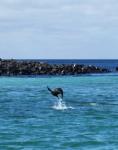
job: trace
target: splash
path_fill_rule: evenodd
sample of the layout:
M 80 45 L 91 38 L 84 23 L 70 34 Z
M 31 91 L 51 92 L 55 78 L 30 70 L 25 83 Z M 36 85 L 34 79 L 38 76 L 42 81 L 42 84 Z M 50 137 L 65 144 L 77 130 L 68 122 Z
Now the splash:
M 73 107 L 69 106 L 67 106 L 65 102 L 64 102 L 62 98 L 59 98 L 57 102 L 54 104 L 53 109 L 60 110 L 73 109 Z
M 97 103 L 90 103 L 91 106 L 97 106 Z

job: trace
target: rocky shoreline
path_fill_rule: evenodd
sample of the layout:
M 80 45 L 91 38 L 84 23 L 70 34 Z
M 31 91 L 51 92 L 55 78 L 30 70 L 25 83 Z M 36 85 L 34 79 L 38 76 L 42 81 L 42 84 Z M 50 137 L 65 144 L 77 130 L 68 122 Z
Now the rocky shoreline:
M 26 60 L 20 61 L 12 59 L 10 60 L 6 60 L 0 59 L 0 76 L 10 76 L 27 75 L 75 75 L 91 73 L 106 73 L 111 72 L 107 69 L 98 67 L 91 65 L 85 66 L 87 65 L 71 64 L 68 65 L 64 64 L 58 65 L 54 64 L 50 64 L 42 62 L 33 61 L 29 60 L 31 61 Z

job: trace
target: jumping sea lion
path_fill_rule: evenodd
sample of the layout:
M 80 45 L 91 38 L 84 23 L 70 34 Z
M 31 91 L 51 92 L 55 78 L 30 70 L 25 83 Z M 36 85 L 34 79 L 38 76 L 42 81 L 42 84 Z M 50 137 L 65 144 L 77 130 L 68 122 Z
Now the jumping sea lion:
M 61 97 L 62 99 L 63 97 L 63 92 L 62 88 L 56 88 L 52 90 L 53 89 L 50 89 L 47 85 L 48 90 L 50 91 L 52 95 L 58 97 L 58 99 L 60 95 Z

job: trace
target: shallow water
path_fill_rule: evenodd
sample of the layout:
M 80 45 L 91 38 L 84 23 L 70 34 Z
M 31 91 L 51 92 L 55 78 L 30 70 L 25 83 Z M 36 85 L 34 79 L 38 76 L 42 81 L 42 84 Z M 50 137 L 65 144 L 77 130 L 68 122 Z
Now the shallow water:
M 25 78 L 17 77 L 18 78 L 10 77 L 1 77 L 0 80 L 0 150 L 56 150 L 73 150 L 77 149 L 82 150 L 118 150 L 118 75 L 110 74 L 106 74 L 104 75 L 81 76 L 75 77 L 70 76 L 58 77 L 41 77 L 33 78 L 23 77 Z M 46 88 L 48 84 L 51 88 L 58 87 L 62 87 L 64 91 L 64 97 L 63 101 L 59 102 L 56 98 L 51 95 Z

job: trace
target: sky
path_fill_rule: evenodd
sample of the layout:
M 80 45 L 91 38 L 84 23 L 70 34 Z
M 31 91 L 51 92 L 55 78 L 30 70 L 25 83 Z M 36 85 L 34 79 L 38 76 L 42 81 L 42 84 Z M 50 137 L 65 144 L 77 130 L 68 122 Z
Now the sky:
M 0 57 L 3 58 L 26 59 L 118 59 L 118 0 L 0 0 Z

